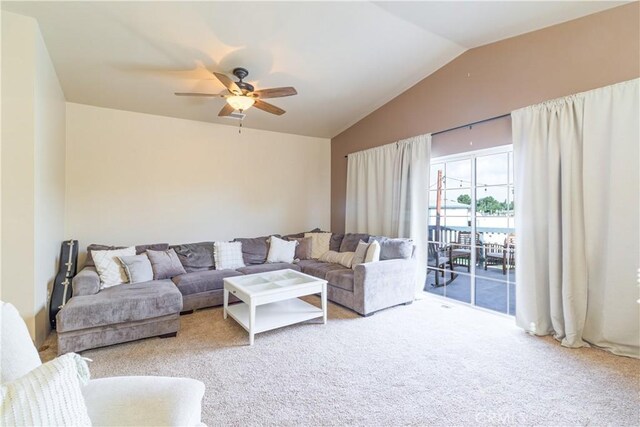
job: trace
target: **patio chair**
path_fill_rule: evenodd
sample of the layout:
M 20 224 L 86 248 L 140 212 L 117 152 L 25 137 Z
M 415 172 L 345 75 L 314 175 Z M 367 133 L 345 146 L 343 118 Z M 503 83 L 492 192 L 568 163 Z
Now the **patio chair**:
M 457 276 L 454 271 L 454 267 L 451 255 L 451 245 L 445 246 L 441 243 L 432 242 L 428 244 L 428 262 L 427 271 L 434 271 L 435 283 L 431 286 L 438 287 L 450 284 Z M 448 263 L 451 273 L 450 279 L 441 284 L 439 274 L 440 272 L 443 278 L 444 278 L 447 265 Z
M 457 241 L 451 244 L 452 249 L 451 253 L 452 263 L 456 265 L 466 266 L 469 273 L 470 272 L 471 262 L 472 245 L 471 232 L 464 231 L 460 231 L 457 236 Z M 481 254 L 480 246 L 483 244 L 479 236 L 476 232 L 475 239 L 477 247 L 476 252 L 476 260 L 480 260 Z
M 515 234 L 510 233 L 505 240 L 505 253 L 506 251 L 505 259 L 506 261 L 505 266 L 511 268 L 515 268 L 515 252 L 516 248 L 515 239 Z M 505 270 L 506 273 L 506 267 Z
M 486 271 L 489 265 L 502 265 L 502 269 L 503 275 L 506 275 L 507 269 L 509 267 L 515 267 L 515 234 L 509 234 L 502 245 L 493 243 L 488 243 L 484 245 L 485 250 L 484 269 Z

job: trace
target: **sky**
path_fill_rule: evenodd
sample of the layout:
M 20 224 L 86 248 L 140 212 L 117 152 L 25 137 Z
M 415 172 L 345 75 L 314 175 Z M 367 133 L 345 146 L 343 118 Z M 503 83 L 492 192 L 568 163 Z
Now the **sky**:
M 501 153 L 484 156 L 478 156 L 476 162 L 477 190 L 476 199 L 491 196 L 499 201 L 512 200 L 513 196 L 508 194 L 511 190 L 505 185 L 513 183 L 513 173 L 509 171 L 511 162 L 512 165 L 511 153 Z M 437 178 L 438 170 L 443 170 L 445 191 L 443 195 L 447 201 L 456 201 L 459 196 L 463 194 L 471 195 L 471 158 L 452 162 L 432 164 L 430 176 L 431 201 L 435 204 L 435 191 L 437 187 Z

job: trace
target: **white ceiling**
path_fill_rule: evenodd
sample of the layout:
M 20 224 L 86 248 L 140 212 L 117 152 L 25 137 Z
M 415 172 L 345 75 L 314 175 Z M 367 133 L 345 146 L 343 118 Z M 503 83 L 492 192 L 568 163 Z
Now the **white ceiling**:
M 175 91 L 223 92 L 224 88 L 208 71 L 230 72 L 236 66 L 248 68 L 250 74 L 247 80 L 258 88 L 293 86 L 299 91 L 297 96 L 271 100 L 288 112 L 279 118 L 254 108 L 248 110 L 243 126 L 261 129 L 321 137 L 333 137 L 468 49 L 620 5 L 625 2 L 588 1 L 572 2 L 336 2 L 3 2 L 1 9 L 34 17 L 38 20 L 67 101 L 138 112 L 233 125 L 238 122 L 216 117 L 224 100 L 175 97 Z

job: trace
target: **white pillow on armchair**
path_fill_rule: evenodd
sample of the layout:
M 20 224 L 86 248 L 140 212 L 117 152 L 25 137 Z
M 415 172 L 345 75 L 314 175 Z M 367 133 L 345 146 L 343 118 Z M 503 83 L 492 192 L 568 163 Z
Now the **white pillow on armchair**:
M 81 388 L 81 382 L 86 383 L 89 378 L 89 372 L 85 361 L 78 354 L 68 353 L 39 366 L 20 378 L 0 385 L 0 425 L 9 426 L 30 425 L 73 426 L 92 426 Z

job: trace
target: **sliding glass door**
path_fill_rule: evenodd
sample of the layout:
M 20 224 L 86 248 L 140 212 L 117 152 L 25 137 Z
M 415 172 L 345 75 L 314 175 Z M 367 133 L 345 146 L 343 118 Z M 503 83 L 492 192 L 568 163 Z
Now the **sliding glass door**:
M 434 159 L 431 166 L 429 221 L 429 272 L 425 286 L 425 291 L 455 300 L 511 315 L 515 314 L 515 261 L 513 185 L 513 163 L 511 145 L 492 149 Z

